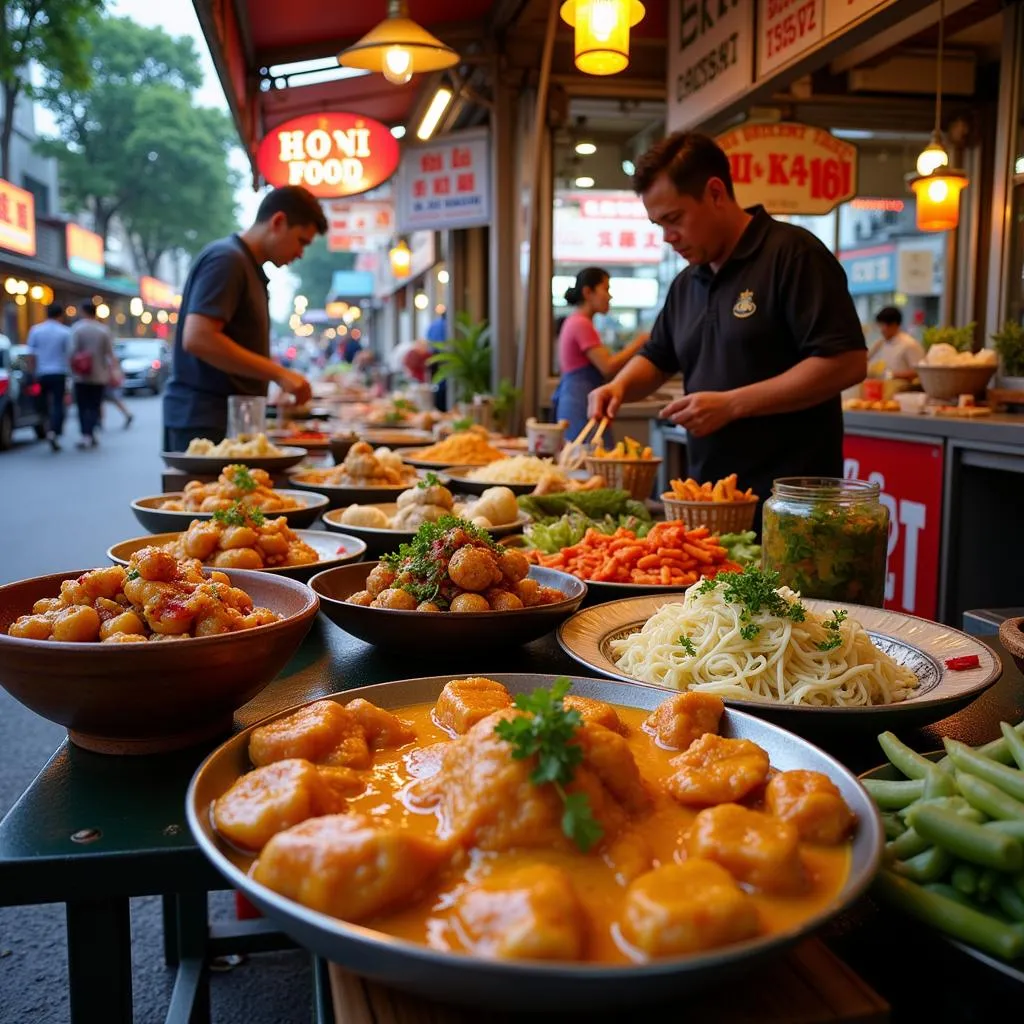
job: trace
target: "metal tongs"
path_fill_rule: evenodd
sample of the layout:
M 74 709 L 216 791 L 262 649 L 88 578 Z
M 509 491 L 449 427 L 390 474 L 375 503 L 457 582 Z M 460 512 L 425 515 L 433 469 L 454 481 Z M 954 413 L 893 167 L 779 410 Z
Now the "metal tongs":
M 574 440 L 565 445 L 559 454 L 558 461 L 559 468 L 565 472 L 572 472 L 581 466 L 586 455 L 586 446 L 596 446 L 600 441 L 610 421 L 609 417 L 603 417 L 598 425 L 596 417 L 591 417 Z M 597 424 L 596 432 L 587 441 L 587 436 L 593 430 Z

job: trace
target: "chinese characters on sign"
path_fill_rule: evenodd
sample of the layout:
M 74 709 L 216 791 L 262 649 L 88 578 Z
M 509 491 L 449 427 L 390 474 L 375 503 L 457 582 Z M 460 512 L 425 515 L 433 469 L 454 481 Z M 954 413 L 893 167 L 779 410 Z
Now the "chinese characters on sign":
M 775 69 L 785 64 L 803 52 L 813 48 L 823 37 L 823 14 L 824 0 L 759 0 L 758 17 L 758 49 L 757 72 L 758 79 L 766 77 Z
M 662 233 L 647 218 L 643 203 L 626 192 L 581 193 L 559 193 L 554 212 L 553 239 L 553 254 L 555 262 L 611 264 L 659 264 L 663 252 Z
M 783 122 L 772 124 L 752 124 L 735 129 L 718 137 L 717 142 L 728 155 L 738 201 L 744 206 L 763 204 L 768 212 L 774 214 L 825 214 L 857 193 L 857 152 L 854 146 L 812 126 Z
M 34 196 L 29 192 L 21 189 L 0 178 L 0 247 L 18 253 L 29 256 L 36 256 L 36 238 L 34 204 Z
M 66 251 L 68 268 L 74 273 L 91 278 L 100 279 L 104 277 L 105 265 L 103 240 L 101 236 L 74 223 L 69 223 L 66 227 Z
M 327 239 L 328 251 L 344 251 L 358 253 L 372 253 L 388 242 L 394 232 L 395 220 L 393 205 L 389 199 L 359 202 L 335 201 L 324 204 L 329 224 Z
M 410 148 L 403 154 L 397 208 L 400 231 L 420 229 L 442 230 L 478 226 L 488 223 L 490 218 L 490 157 L 488 132 L 475 130 L 450 134 L 435 142 Z
M 359 194 L 376 187 L 391 177 L 399 163 L 399 146 L 388 127 L 372 119 L 349 113 L 325 113 L 294 118 L 272 129 L 262 140 L 257 151 L 257 167 L 268 183 L 273 186 L 302 185 L 319 197 L 328 198 Z
M 753 81 L 754 45 L 754 0 L 671 0 L 669 12 L 668 87 L 666 123 L 668 132 L 695 128 L 723 105 L 750 87 Z

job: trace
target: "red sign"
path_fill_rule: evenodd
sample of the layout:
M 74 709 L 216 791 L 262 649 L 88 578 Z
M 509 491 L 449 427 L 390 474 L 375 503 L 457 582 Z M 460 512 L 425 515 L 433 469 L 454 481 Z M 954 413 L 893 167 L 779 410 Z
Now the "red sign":
M 178 309 L 180 302 L 180 297 L 176 295 L 174 287 L 170 284 L 159 279 L 147 276 L 143 276 L 139 278 L 140 296 L 145 305 L 165 309 Z
M 845 477 L 877 482 L 882 490 L 881 501 L 888 508 L 890 520 L 885 607 L 933 620 L 937 615 L 943 475 L 943 449 L 941 445 L 848 435 L 844 440 Z
M 0 247 L 29 256 L 36 256 L 36 231 L 34 209 L 34 195 L 0 178 Z
M 263 138 L 257 151 L 257 167 L 271 186 L 300 185 L 319 197 L 328 198 L 360 194 L 376 187 L 393 175 L 399 163 L 399 145 L 387 126 L 373 119 L 350 113 L 326 113 L 298 117 L 276 127 Z
M 857 148 L 814 126 L 783 122 L 745 125 L 718 136 L 717 141 L 729 157 L 731 172 L 738 200 L 744 206 L 763 204 L 770 214 L 825 214 L 857 193 Z

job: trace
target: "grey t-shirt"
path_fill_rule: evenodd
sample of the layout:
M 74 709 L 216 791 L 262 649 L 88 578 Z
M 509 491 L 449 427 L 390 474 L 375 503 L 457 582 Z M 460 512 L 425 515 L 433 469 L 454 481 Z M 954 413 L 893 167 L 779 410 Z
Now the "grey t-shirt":
M 223 432 L 226 428 L 228 394 L 266 395 L 268 389 L 265 381 L 226 373 L 186 352 L 182 343 L 185 323 L 188 314 L 198 314 L 224 321 L 223 333 L 244 348 L 264 356 L 269 356 L 270 319 L 267 289 L 268 279 L 252 253 L 237 234 L 214 242 L 203 249 L 190 270 L 183 292 L 174 344 L 172 373 L 163 400 L 164 426 L 171 429 L 213 428 Z
M 84 318 L 75 322 L 70 331 L 69 351 L 72 356 L 79 352 L 88 352 L 92 357 L 90 373 L 85 374 L 73 373 L 74 380 L 79 383 L 108 385 L 116 362 L 110 331 L 95 319 Z

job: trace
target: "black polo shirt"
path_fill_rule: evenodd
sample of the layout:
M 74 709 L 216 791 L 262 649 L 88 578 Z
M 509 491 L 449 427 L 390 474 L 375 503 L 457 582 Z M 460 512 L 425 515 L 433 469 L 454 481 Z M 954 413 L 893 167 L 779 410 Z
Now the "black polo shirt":
M 210 428 L 223 434 L 227 426 L 227 396 L 231 394 L 267 395 L 267 382 L 225 372 L 185 351 L 182 342 L 187 315 L 193 313 L 224 321 L 223 333 L 243 347 L 260 355 L 269 356 L 270 318 L 266 275 L 250 249 L 237 234 L 210 243 L 202 250 L 191 268 L 183 290 L 174 344 L 172 374 L 165 392 L 163 406 L 165 429 Z
M 726 391 L 778 376 L 809 356 L 827 357 L 867 348 L 842 266 L 821 242 L 805 229 L 772 219 L 760 205 L 749 210 L 753 217 L 729 259 L 714 273 L 709 266 L 686 267 L 670 286 L 668 297 L 641 354 L 666 374 L 681 372 L 686 392 Z M 743 488 L 752 487 L 762 500 L 770 496 L 774 478 L 805 475 L 843 476 L 843 427 L 839 391 L 833 398 L 801 411 L 741 419 L 704 438 L 687 438 L 688 472 L 699 481 L 715 481 L 735 471 Z

